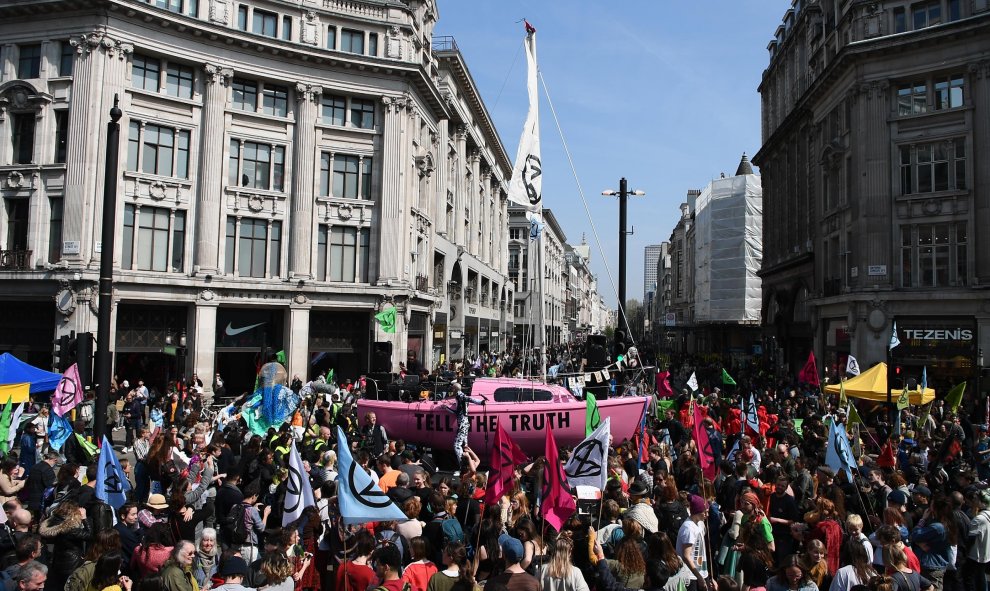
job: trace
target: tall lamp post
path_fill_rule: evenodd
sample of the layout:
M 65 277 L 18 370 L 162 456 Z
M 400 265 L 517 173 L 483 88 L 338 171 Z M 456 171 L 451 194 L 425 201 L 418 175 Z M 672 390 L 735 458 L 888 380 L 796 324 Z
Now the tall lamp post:
M 181 385 L 178 396 L 179 409 L 183 408 L 186 389 L 188 385 L 185 381 L 185 366 L 187 350 L 187 338 L 185 328 L 180 333 L 178 339 L 178 344 L 176 348 L 178 371 L 178 380 Z
M 107 125 L 107 132 L 101 244 L 100 271 L 98 305 L 98 326 L 95 362 L 97 389 L 96 405 L 97 411 L 94 418 L 94 438 L 97 442 L 101 441 L 106 431 L 106 409 L 109 399 L 109 392 L 112 376 L 112 361 L 110 349 L 111 330 L 113 261 L 115 249 L 114 245 L 116 232 L 115 222 L 119 148 L 120 120 L 123 114 L 118 105 L 118 98 L 115 94 L 113 106 L 109 112 L 110 120 Z
M 626 298 L 626 235 L 634 233 L 634 227 L 631 231 L 626 231 L 627 219 L 627 199 L 628 195 L 639 196 L 646 195 L 645 191 L 639 190 L 628 191 L 627 178 L 621 177 L 619 185 L 619 191 L 609 190 L 602 191 L 602 196 L 618 196 L 619 202 L 619 273 L 618 298 L 619 302 L 617 318 L 617 330 L 623 330 L 628 338 L 632 337 L 628 329 L 625 312 Z

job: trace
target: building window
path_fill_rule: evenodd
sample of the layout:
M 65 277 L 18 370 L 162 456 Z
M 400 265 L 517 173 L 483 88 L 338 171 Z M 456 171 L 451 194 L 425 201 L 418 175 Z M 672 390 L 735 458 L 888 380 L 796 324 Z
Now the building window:
M 893 33 L 902 33 L 907 31 L 907 22 L 906 11 L 904 7 L 898 7 L 893 9 Z
M 923 81 L 917 81 L 899 85 L 897 90 L 898 116 L 908 116 L 928 112 L 930 104 L 934 110 L 944 110 L 962 107 L 964 103 L 965 93 L 965 77 L 961 74 L 952 74 Z
M 128 170 L 168 177 L 189 178 L 190 142 L 191 132 L 152 124 L 145 124 L 132 120 L 129 127 L 128 156 Z
M 66 77 L 71 76 L 73 72 L 74 59 L 76 54 L 75 49 L 68 41 L 62 41 L 60 44 L 60 51 L 59 68 L 58 72 L 59 76 Z
M 256 34 L 272 37 L 276 37 L 276 32 L 278 17 L 276 13 L 264 11 L 256 8 L 253 12 L 252 21 L 252 32 Z
M 23 45 L 19 45 L 17 75 L 19 79 L 32 79 L 40 77 L 41 55 L 41 44 L 27 44 Z
M 358 54 L 364 54 L 364 33 L 360 31 L 348 29 L 341 29 L 341 40 L 340 51 Z
M 326 48 L 330 50 L 336 50 L 337 34 L 337 26 L 330 25 L 327 29 L 326 44 Z
M 917 30 L 936 25 L 942 23 L 942 11 L 941 0 L 914 5 L 912 8 L 913 30 Z
M 194 72 L 192 67 L 177 64 L 169 63 L 166 69 L 166 84 L 165 89 L 167 94 L 179 98 L 191 99 L 193 95 L 193 88 Z
M 288 88 L 281 86 L 271 86 L 265 85 L 263 89 L 263 94 L 262 109 L 264 114 L 283 117 L 287 116 L 288 94 Z
M 232 139 L 230 143 L 229 178 L 229 186 L 240 186 L 268 190 L 283 191 L 285 147 Z
M 948 77 L 936 78 L 934 82 L 934 106 L 935 110 L 944 110 L 962 107 L 964 99 L 964 77 L 960 74 Z
M 966 190 L 966 156 L 965 139 L 959 138 L 954 140 L 922 144 L 900 146 L 901 194 L 905 195 L 950 190 Z
M 265 220 L 245 218 L 239 220 L 233 216 L 228 216 L 226 221 L 225 254 L 225 271 L 229 273 L 236 271 L 239 276 L 262 278 L 279 275 L 279 264 L 281 253 L 281 221 L 271 221 L 271 231 L 269 233 L 269 222 Z M 266 271 L 266 264 L 271 265 Z
M 371 188 L 372 158 L 346 155 L 323 153 L 321 161 L 321 193 L 325 196 L 330 196 L 342 198 L 354 198 L 371 199 Z M 329 174 L 332 169 L 332 178 Z M 328 192 L 332 189 L 332 193 Z
M 69 110 L 54 110 L 56 127 L 55 132 L 55 154 L 54 163 L 66 163 L 67 155 L 68 121 Z
M 133 204 L 126 204 L 123 227 L 122 268 L 149 271 L 172 272 L 182 272 L 184 268 L 185 212 L 181 210 L 173 211 L 167 208 L 139 207 Z
M 287 15 L 283 15 L 282 22 L 281 39 L 287 41 L 291 41 L 292 33 L 292 18 Z
M 244 5 L 240 5 L 238 8 L 237 17 L 238 29 L 243 31 L 247 31 L 248 15 L 248 7 Z
M 510 240 L 522 240 L 522 228 L 510 228 L 509 232 L 510 234 Z
M 159 60 L 138 54 L 134 54 L 132 61 L 132 86 L 135 88 L 155 92 L 160 91 L 160 77 L 161 65 Z
M 257 83 L 250 81 L 235 78 L 232 82 L 232 98 L 233 108 L 239 110 L 255 112 L 257 109 L 257 102 L 258 90 Z
M 368 44 L 368 55 L 373 56 L 378 56 L 378 38 L 379 38 L 377 33 L 369 33 Z
M 353 283 L 367 283 L 370 246 L 370 229 L 327 225 L 321 224 L 318 229 L 317 276 L 318 280 Z
M 375 122 L 375 104 L 373 100 L 351 98 L 351 122 L 353 126 L 363 129 L 370 129 L 374 128 Z
M 967 251 L 967 222 L 952 222 L 901 227 L 901 286 L 906 288 L 915 287 L 938 287 L 966 285 L 968 256 Z
M 898 109 L 898 115 L 903 116 L 924 113 L 927 111 L 927 85 L 923 82 L 916 82 L 914 83 L 904 84 L 899 86 L 897 91 Z
M 960 19 L 960 0 L 948 0 L 948 11 L 949 21 L 955 21 Z
M 346 122 L 346 104 L 347 100 L 345 97 L 334 95 L 324 95 L 322 99 L 322 119 L 324 124 L 343 126 Z
M 49 197 L 50 211 L 49 238 L 49 243 L 48 262 L 55 263 L 61 260 L 62 233 L 63 219 L 63 197 Z
M 11 116 L 12 133 L 11 134 L 11 143 L 13 150 L 13 155 L 12 164 L 28 164 L 33 162 L 35 137 L 36 117 L 35 113 L 16 113 Z
M 169 11 L 195 17 L 198 13 L 198 0 L 149 0 L 150 4 Z

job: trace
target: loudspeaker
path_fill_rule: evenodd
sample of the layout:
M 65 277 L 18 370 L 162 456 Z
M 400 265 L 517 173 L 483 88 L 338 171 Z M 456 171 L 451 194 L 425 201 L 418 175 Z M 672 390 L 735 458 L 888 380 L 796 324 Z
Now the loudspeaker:
M 391 372 L 392 366 L 392 342 L 374 342 L 372 354 L 372 358 L 371 371 L 378 373 L 386 373 Z
M 607 364 L 607 339 L 605 335 L 601 334 L 595 334 L 590 336 L 586 339 L 584 357 L 587 360 L 586 369 L 603 369 Z

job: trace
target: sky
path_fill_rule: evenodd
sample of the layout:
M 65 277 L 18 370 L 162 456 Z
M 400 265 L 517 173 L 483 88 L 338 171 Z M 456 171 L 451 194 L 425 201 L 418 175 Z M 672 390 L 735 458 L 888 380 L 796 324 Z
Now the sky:
M 751 157 L 761 146 L 759 84 L 770 57 L 766 48 L 791 2 L 787 0 L 705 0 L 700 2 L 671 0 L 547 0 L 532 2 L 517 0 L 438 0 L 439 19 L 434 34 L 454 36 L 510 157 L 514 158 L 528 107 L 525 82 L 524 17 L 536 28 L 539 69 L 549 91 L 540 88 L 540 109 L 544 207 L 552 209 L 570 245 L 580 244 L 583 236 L 591 247 L 591 265 L 608 306 L 615 306 L 618 280 L 618 199 L 600 195 L 604 189 L 618 190 L 620 176 L 628 178 L 628 188 L 646 191 L 645 197 L 628 197 L 628 224 L 634 234 L 627 236 L 627 298 L 643 300 L 644 246 L 667 241 L 680 215 L 679 208 L 689 189 L 701 189 L 722 172 L 733 175 L 744 152 Z M 559 119 L 560 133 L 551 112 L 548 95 Z M 566 149 L 571 153 L 576 176 L 567 161 Z

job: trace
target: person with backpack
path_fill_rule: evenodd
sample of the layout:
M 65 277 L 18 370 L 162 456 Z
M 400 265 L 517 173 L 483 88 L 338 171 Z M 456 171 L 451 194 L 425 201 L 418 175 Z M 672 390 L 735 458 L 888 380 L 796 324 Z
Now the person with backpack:
M 423 535 L 429 542 L 434 551 L 430 559 L 436 563 L 440 563 L 442 558 L 441 551 L 452 542 L 465 542 L 465 536 L 460 524 L 454 516 L 445 511 L 445 501 L 439 491 L 434 491 L 429 500 L 427 509 L 433 517 L 423 528 Z
M 271 507 L 257 504 L 260 491 L 260 486 L 258 482 L 252 482 L 244 490 L 245 497 L 241 503 L 233 507 L 221 526 L 229 545 L 234 546 L 240 546 L 242 557 L 249 563 L 253 562 L 259 558 L 258 546 L 259 542 L 258 532 L 264 532 L 264 523 L 271 511 Z M 260 512 L 259 507 L 263 507 Z
M 42 515 L 43 502 L 46 492 L 55 485 L 56 479 L 54 468 L 59 456 L 57 451 L 49 451 L 44 456 L 42 461 L 35 464 L 30 470 L 27 483 L 28 495 L 28 508 L 38 517 Z

